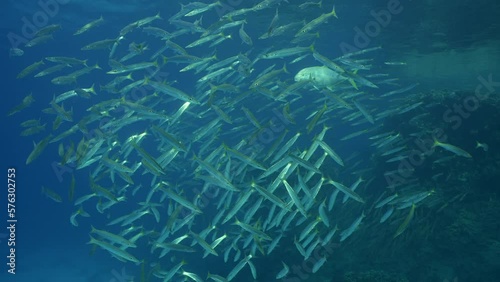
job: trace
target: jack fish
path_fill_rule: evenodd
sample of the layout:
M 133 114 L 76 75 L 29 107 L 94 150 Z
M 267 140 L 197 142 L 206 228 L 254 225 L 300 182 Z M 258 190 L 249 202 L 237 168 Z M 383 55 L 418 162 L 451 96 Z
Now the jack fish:
M 309 81 L 314 87 L 319 88 L 323 88 L 333 86 L 347 80 L 347 79 L 336 72 L 332 70 L 325 66 L 317 66 L 305 68 L 301 70 L 296 74 L 294 78 L 296 82 L 303 81 Z

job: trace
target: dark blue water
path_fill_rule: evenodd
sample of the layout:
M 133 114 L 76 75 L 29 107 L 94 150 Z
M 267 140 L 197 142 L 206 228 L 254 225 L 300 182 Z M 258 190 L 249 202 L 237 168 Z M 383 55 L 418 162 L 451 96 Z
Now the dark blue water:
M 450 143 L 472 154 L 472 161 L 457 157 L 443 166 L 434 162 L 453 153 L 439 148 L 416 167 L 409 179 L 417 179 L 418 186 L 401 192 L 436 190 L 418 209 L 403 236 L 393 238 L 395 232 L 407 216 L 409 209 L 399 211 L 385 224 L 378 224 L 382 211 L 348 202 L 342 209 L 336 205 L 339 217 L 334 217 L 341 230 L 345 229 L 363 212 L 373 211 L 355 234 L 344 242 L 333 245 L 326 265 L 316 274 L 304 270 L 311 269 L 295 249 L 292 238 L 301 232 L 303 226 L 288 231 L 275 251 L 267 257 L 259 253 L 253 261 L 258 270 L 258 281 L 274 281 L 282 260 L 297 268 L 287 281 L 498 281 L 500 249 L 498 217 L 500 213 L 497 184 L 499 151 L 498 83 L 483 84 L 485 80 L 499 80 L 498 2 L 484 0 L 474 4 L 464 1 L 435 4 L 431 1 L 372 1 L 368 3 L 335 2 L 338 17 L 318 27 L 319 37 L 313 41 L 315 49 L 331 59 L 349 52 L 381 46 L 381 50 L 370 54 L 371 73 L 383 73 L 398 81 L 378 89 L 362 88 L 367 97 L 361 100 L 375 113 L 424 101 L 423 105 L 408 114 L 388 118 L 373 126 L 366 123 L 357 127 L 342 120 L 343 111 L 329 112 L 327 140 L 344 159 L 356 153 L 348 167 L 340 168 L 329 157 L 325 162 L 325 175 L 342 180 L 348 186 L 359 178 L 353 171 L 367 171 L 362 176 L 371 183 L 358 192 L 373 204 L 382 194 L 386 196 L 395 191 L 388 188 L 384 173 L 397 169 L 398 164 L 388 163 L 367 137 L 386 132 L 401 133 L 401 144 L 415 150 L 415 133 L 429 134 L 435 128 L 443 129 Z M 197 273 L 205 280 L 207 272 L 227 274 L 237 262 L 223 263 L 221 248 L 218 258 L 211 256 L 201 260 L 199 254 L 169 254 L 161 260 L 151 254 L 149 243 L 157 234 L 141 241 L 141 247 L 133 252 L 144 264 L 123 263 L 113 258 L 105 251 L 87 244 L 91 225 L 104 229 L 109 221 L 137 209 L 151 187 L 151 174 L 134 175 L 135 185 L 144 185 L 136 197 L 128 195 L 126 203 L 101 215 L 95 208 L 95 198 L 84 206 L 91 218 L 78 217 L 79 227 L 71 226 L 69 218 L 78 208 L 67 198 L 73 174 L 76 180 L 75 198 L 91 193 L 89 176 L 93 169 L 77 170 L 71 165 L 59 167 L 58 142 L 49 145 L 32 164 L 24 165 L 34 143 L 51 133 L 54 116 L 43 113 L 54 96 L 72 88 L 50 84 L 54 75 L 41 78 L 16 79 L 17 74 L 28 65 L 49 56 L 64 56 L 88 59 L 89 65 L 97 63 L 105 70 L 96 70 L 78 80 L 77 87 L 99 86 L 109 82 L 108 50 L 80 51 L 81 47 L 98 40 L 116 37 L 121 28 L 134 21 L 160 13 L 163 19 L 152 24 L 171 32 L 176 29 L 167 20 L 181 8 L 178 2 L 132 1 L 62 2 L 48 10 L 35 3 L 9 1 L 1 16 L 2 44 L 2 113 L 6 113 L 31 92 L 36 100 L 30 107 L 12 116 L 2 118 L 2 167 L 6 184 L 9 169 L 15 169 L 15 233 L 7 230 L 7 184 L 1 187 L 0 281 L 163 281 L 151 275 L 158 263 L 166 271 L 185 258 L 189 263 L 184 270 Z M 266 48 L 291 48 L 290 36 L 261 41 L 257 39 L 266 29 L 275 12 L 275 6 L 249 15 L 245 29 L 255 42 L 252 48 L 242 44 L 236 28 L 231 29 L 232 38 L 217 47 L 217 58 L 222 59 L 248 51 L 251 59 Z M 321 108 L 323 102 L 317 102 L 317 94 L 313 90 L 302 93 L 303 98 L 293 105 L 291 109 L 302 109 L 295 117 L 297 124 L 286 124 L 289 139 L 298 131 L 305 133 L 296 146 L 304 151 L 311 143 L 311 138 L 322 130 L 319 124 L 309 136 L 305 134 L 309 114 Z M 293 21 L 310 20 L 331 10 L 332 1 L 323 1 L 322 8 L 312 7 L 305 11 L 298 9 L 299 1 L 280 3 L 280 25 Z M 89 99 L 75 99 L 64 102 L 65 110 L 73 109 L 73 122 L 64 122 L 54 135 L 68 129 L 88 114 L 86 108 L 118 96 L 98 90 L 98 95 Z M 55 33 L 52 41 L 30 48 L 22 48 L 30 24 L 44 19 L 44 25 L 60 24 L 63 28 Z M 166 80 L 186 93 L 195 93 L 199 74 L 177 72 L 180 65 L 170 63 L 162 67 Z M 183 159 L 176 159 L 175 166 L 169 173 L 169 182 L 184 184 L 185 198 L 194 199 L 201 186 L 190 187 L 184 173 L 195 168 L 190 153 Z M 146 43 L 150 52 L 133 63 L 148 61 L 149 56 L 164 45 L 160 40 L 134 30 L 117 51 L 124 56 L 129 42 Z M 257 112 L 266 99 L 246 98 L 231 114 L 233 120 L 246 118 L 240 106 L 250 107 L 260 121 L 274 118 L 270 111 Z M 28 137 L 21 136 L 20 122 L 39 118 L 47 124 L 44 132 Z M 225 123 L 221 128 L 221 141 L 233 147 L 250 133 L 230 132 L 231 126 Z M 205 229 L 218 211 L 210 205 L 190 228 L 197 233 Z M 300 69 L 319 64 L 310 56 L 299 63 L 286 65 L 290 74 L 279 77 L 289 83 Z M 376 99 L 380 94 L 418 82 L 418 88 L 393 100 Z M 121 140 L 150 128 L 150 121 L 143 121 L 119 131 L 117 139 Z M 194 130 L 207 123 L 201 120 L 191 119 L 178 129 L 186 144 Z M 166 203 L 159 224 L 151 216 L 140 222 L 149 229 L 160 232 L 168 220 Z M 480 85 L 494 93 L 467 111 L 467 103 Z M 103 25 L 79 36 L 72 35 L 78 28 L 102 15 L 106 21 Z M 204 13 L 202 26 L 206 27 L 218 20 L 226 11 L 218 10 Z M 254 65 L 256 74 L 272 64 L 279 68 L 284 60 L 261 60 Z M 342 143 L 339 138 L 362 129 L 374 130 L 370 134 Z M 15 275 L 7 273 L 10 252 L 9 242 L 15 242 Z M 230 10 L 252 7 L 256 2 L 222 1 Z M 140 146 L 158 156 L 158 142 L 151 136 Z M 59 204 L 40 192 L 42 185 L 58 193 L 64 199 Z M 176 101 L 161 104 L 161 110 L 173 114 L 184 102 Z M 174 40 L 184 47 L 198 37 L 191 33 Z M 246 267 L 233 281 L 253 281 L 250 270 Z M 66 148 L 73 142 L 75 147 L 82 138 L 80 134 L 61 141 Z M 8 57 L 11 47 L 24 49 L 24 56 Z M 211 56 L 212 50 L 201 48 L 192 52 L 199 56 Z M 444 116 L 448 109 L 461 120 L 459 125 Z M 323 188 L 316 200 L 317 205 L 331 195 Z M 263 207 L 254 218 L 264 221 L 269 209 Z M 427 114 L 420 123 L 409 123 L 418 114 Z M 476 148 L 476 141 L 490 145 L 488 151 Z M 107 188 L 114 184 L 106 177 L 98 182 Z M 456 113 L 456 104 L 465 106 L 465 114 Z M 383 62 L 407 62 L 402 66 L 389 66 Z M 195 143 L 191 149 L 196 153 L 204 143 Z M 126 97 L 136 101 L 149 93 Z M 128 160 L 128 165 L 141 160 L 135 155 Z M 236 230 L 228 226 L 230 238 L 235 238 Z M 141 79 L 144 73 L 134 74 L 134 79 Z M 251 155 L 253 147 L 248 146 L 245 153 Z M 88 130 L 97 129 L 94 123 Z M 174 56 L 169 50 L 165 56 Z M 259 144 L 269 148 L 269 143 Z

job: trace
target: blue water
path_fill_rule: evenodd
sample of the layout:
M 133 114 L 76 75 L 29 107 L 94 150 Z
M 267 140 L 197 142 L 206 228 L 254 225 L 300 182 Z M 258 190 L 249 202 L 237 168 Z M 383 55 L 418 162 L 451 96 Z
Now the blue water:
M 316 274 L 290 275 L 287 281 L 499 281 L 500 244 L 498 237 L 499 197 L 494 189 L 498 175 L 498 99 L 472 113 L 457 130 L 442 122 L 442 112 L 469 95 L 440 97 L 426 94 L 436 90 L 472 93 L 479 84 L 478 76 L 499 78 L 498 2 L 484 0 L 473 4 L 466 1 L 440 3 L 409 1 L 372 1 L 364 3 L 334 1 L 339 17 L 319 27 L 320 37 L 315 40 L 315 49 L 331 58 L 344 55 L 346 46 L 357 46 L 361 49 L 383 46 L 381 50 L 367 56 L 373 60 L 373 73 L 386 73 L 392 78 L 398 78 L 398 87 L 389 85 L 376 89 L 362 88 L 374 96 L 418 82 L 420 87 L 411 93 L 426 103 L 418 109 L 420 114 L 426 111 L 437 118 L 426 123 L 447 128 L 448 141 L 473 154 L 473 162 L 463 163 L 458 158 L 452 170 L 446 172 L 447 178 L 431 182 L 435 167 L 429 160 L 419 167 L 416 174 L 424 190 L 436 187 L 437 196 L 421 207 L 403 238 L 392 239 L 395 231 L 407 215 L 406 211 L 398 214 L 399 219 L 380 227 L 377 218 L 367 223 L 343 244 L 335 245 L 327 264 Z M 2 169 L 7 180 L 7 169 L 15 168 L 16 192 L 15 234 L 7 231 L 7 184 L 0 193 L 0 281 L 38 282 L 47 281 L 163 281 L 148 275 L 156 262 L 168 269 L 184 258 L 190 263 L 184 270 L 197 273 L 205 280 L 207 272 L 227 274 L 237 262 L 221 263 L 222 249 L 218 259 L 212 256 L 202 259 L 194 254 L 182 255 L 170 254 L 160 260 L 150 254 L 150 246 L 144 246 L 133 252 L 137 257 L 146 259 L 144 266 L 120 262 L 101 249 L 94 250 L 88 244 L 91 225 L 104 228 L 109 221 L 139 207 L 137 202 L 144 198 L 148 190 L 141 190 L 136 198 L 131 196 L 122 207 L 100 215 L 95 209 L 96 199 L 84 208 L 93 216 L 89 218 L 78 217 L 79 227 L 70 225 L 69 216 L 77 209 L 67 198 L 73 172 L 76 177 L 75 198 L 91 193 L 88 169 L 58 172 L 58 143 L 50 144 L 32 164 L 24 165 L 34 142 L 38 142 L 50 133 L 54 116 L 43 113 L 54 96 L 66 91 L 69 87 L 53 85 L 48 77 L 16 79 L 17 74 L 28 65 L 49 56 L 64 56 L 88 59 L 90 65 L 97 63 L 107 71 L 108 51 L 80 51 L 81 47 L 98 40 L 116 37 L 121 28 L 134 21 L 160 13 L 163 19 L 152 24 L 171 32 L 176 29 L 166 21 L 180 9 L 179 1 L 95 1 L 91 3 L 75 0 L 58 4 L 58 11 L 48 17 L 47 24 L 60 24 L 62 29 L 55 32 L 53 41 L 30 48 L 14 45 L 10 39 L 23 36 L 24 18 L 31 22 L 44 13 L 40 5 L 26 1 L 8 1 L 0 20 L 3 41 L 0 56 L 4 70 L 2 74 Z M 362 161 L 356 169 L 371 168 L 367 178 L 376 177 L 370 186 L 359 193 L 374 202 L 387 188 L 382 174 L 395 168 L 378 159 L 376 150 L 365 137 L 342 143 L 340 137 L 362 129 L 343 122 L 337 116 L 328 135 L 340 155 L 347 157 L 356 152 Z M 281 261 L 288 258 L 287 264 L 307 269 L 293 244 L 293 235 L 301 232 L 300 228 L 288 232 L 270 256 L 258 255 L 254 260 L 259 276 L 256 281 L 275 281 L 275 275 L 282 268 Z M 275 6 L 249 15 L 245 29 L 255 43 L 249 57 L 254 58 L 261 50 L 273 46 L 277 49 L 292 47 L 288 36 L 262 41 L 257 39 L 267 27 L 275 12 Z M 331 10 L 333 2 L 324 0 L 322 8 L 312 7 L 305 11 L 298 9 L 298 0 L 280 3 L 280 25 L 293 21 L 310 20 Z M 173 85 L 187 93 L 194 93 L 199 74 L 178 73 L 180 64 L 166 64 L 167 81 L 178 81 Z M 98 91 L 98 97 L 64 102 L 65 110 L 73 108 L 74 121 L 79 121 L 94 103 L 116 98 L 114 94 Z M 310 113 L 321 108 L 322 104 L 306 97 L 313 92 L 307 92 L 297 106 L 306 109 L 295 117 L 299 124 L 287 126 L 289 138 L 298 131 L 305 132 L 306 118 Z M 239 40 L 237 28 L 232 28 L 232 38 L 217 48 L 217 57 L 223 59 L 251 49 Z M 411 134 L 416 129 L 407 124 L 414 114 L 410 114 L 383 122 L 374 134 L 395 130 Z M 137 62 L 144 61 L 163 44 L 159 40 L 135 30 L 124 44 L 147 42 L 149 53 Z M 336 222 L 345 229 L 367 208 L 353 204 L 351 200 Z M 40 118 L 47 124 L 47 131 L 22 138 L 20 123 L 26 120 Z M 79 87 L 105 84 L 111 78 L 102 71 L 94 71 L 78 80 Z M 5 114 L 31 92 L 36 100 L 29 108 L 8 118 Z M 102 15 L 106 21 L 104 25 L 78 36 L 72 35 L 77 28 Z M 328 171 L 351 185 L 358 177 L 338 168 L 328 158 Z M 217 210 L 211 205 L 191 229 L 197 232 L 205 229 Z M 15 240 L 15 275 L 7 273 L 8 236 Z M 184 180 L 182 173 L 195 167 L 188 154 L 169 181 Z M 319 64 L 310 56 L 300 63 L 288 65 L 289 79 L 302 68 Z M 144 131 L 148 122 L 127 127 L 119 132 L 119 140 Z M 388 10 L 388 4 L 398 12 L 383 24 L 377 23 L 372 13 Z M 64 201 L 57 203 L 41 193 L 41 185 L 60 194 Z M 209 11 L 203 17 L 203 26 L 207 27 L 219 18 L 223 12 Z M 367 101 L 368 106 L 380 112 L 392 106 L 381 100 Z M 158 233 L 168 220 L 166 215 L 157 225 L 152 217 L 144 219 L 143 224 L 153 226 Z M 258 2 L 221 1 L 235 9 L 251 7 Z M 284 62 L 260 60 L 255 66 L 257 73 L 273 63 L 278 69 Z M 221 138 L 234 147 L 244 136 L 231 133 Z M 174 41 L 184 47 L 198 37 L 189 33 Z M 166 113 L 174 113 L 182 103 L 178 101 L 161 105 Z M 233 281 L 255 281 L 246 267 Z M 190 121 L 181 131 L 187 135 L 201 125 Z M 149 139 L 140 146 L 154 153 L 158 144 Z M 133 179 L 149 189 L 151 174 Z M 380 27 L 361 41 L 359 31 L 369 32 L 370 23 Z M 8 57 L 11 47 L 24 49 L 24 56 Z M 488 154 L 476 149 L 475 140 L 489 144 Z M 296 146 L 303 149 L 310 145 L 310 139 L 301 139 Z M 273 117 L 269 112 L 255 114 L 260 121 Z M 383 65 L 387 61 L 408 63 L 403 67 Z M 199 57 L 212 54 L 202 48 L 194 51 Z M 259 107 L 247 99 L 243 102 L 255 112 Z M 231 113 L 233 119 L 246 117 L 241 110 Z M 186 188 L 186 198 L 193 199 L 196 193 Z M 55 136 L 73 124 L 64 122 Z M 408 101 L 403 97 L 400 104 L 407 105 L 421 100 Z M 263 218 L 267 217 L 268 208 L 257 213 Z M 111 187 L 112 183 L 106 178 L 100 185 Z M 119 48 L 120 55 L 127 53 L 125 44 Z M 71 139 L 77 147 L 81 134 Z M 191 149 L 196 152 L 203 144 L 197 143 Z M 232 128 L 225 124 L 221 133 Z M 141 275 L 149 276 L 150 280 L 141 280 Z M 415 127 L 423 133 L 428 128 Z M 437 212 L 446 203 L 449 207 Z M 449 233 L 457 236 L 448 240 Z M 319 134 L 321 124 L 314 130 Z

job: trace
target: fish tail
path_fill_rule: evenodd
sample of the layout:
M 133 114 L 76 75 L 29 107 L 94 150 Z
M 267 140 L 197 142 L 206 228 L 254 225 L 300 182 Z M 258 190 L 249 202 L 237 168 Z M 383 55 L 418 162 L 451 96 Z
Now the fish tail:
M 339 18 L 338 17 L 336 13 L 335 6 L 334 4 L 331 12 L 331 16 L 332 14 L 335 18 Z

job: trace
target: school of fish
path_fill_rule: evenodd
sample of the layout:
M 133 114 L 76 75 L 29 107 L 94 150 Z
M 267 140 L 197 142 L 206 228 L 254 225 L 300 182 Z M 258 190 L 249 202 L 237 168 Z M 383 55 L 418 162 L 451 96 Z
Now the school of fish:
M 37 141 L 25 164 L 34 163 L 48 146 L 57 146 L 60 159 L 55 166 L 68 184 L 68 201 L 74 204 L 74 213 L 69 216 L 72 226 L 88 226 L 89 242 L 124 263 L 147 264 L 150 278 L 159 281 L 245 281 L 241 274 L 247 267 L 255 280 L 263 275 L 255 260 L 290 246 L 306 260 L 321 246 L 346 243 L 367 221 L 379 224 L 395 223 L 393 237 L 400 237 L 411 225 L 420 205 L 434 193 L 433 188 L 411 183 L 403 187 L 374 187 L 375 176 L 362 153 L 342 154 L 353 138 L 362 139 L 391 163 L 408 157 L 402 136 L 397 131 L 379 132 L 385 118 L 414 110 L 422 104 L 402 105 L 390 99 L 412 92 L 417 85 L 399 85 L 386 69 L 400 63 L 376 64 L 375 53 L 385 51 L 377 45 L 331 58 L 324 54 L 332 39 L 327 33 L 343 23 L 334 6 L 325 9 L 321 1 L 296 5 L 280 0 L 265 0 L 255 5 L 233 9 L 210 21 L 223 5 L 220 1 L 194 2 L 183 5 L 175 15 L 167 19 L 158 14 L 131 22 L 110 38 L 95 38 L 108 23 L 102 16 L 72 32 L 76 38 L 93 33 L 95 41 L 82 46 L 80 58 L 48 55 L 19 71 L 18 79 L 45 79 L 54 91 L 52 101 L 34 89 L 9 115 L 24 111 L 35 103 L 48 103 L 42 117 L 23 121 L 23 136 L 46 134 Z M 57 41 L 60 25 L 44 27 L 25 47 L 34 48 L 42 44 L 65 44 Z M 285 256 L 282 262 L 267 268 L 274 280 L 293 275 Z M 228 272 L 199 272 L 195 266 L 207 257 L 214 264 L 225 264 Z M 436 140 L 432 148 L 439 147 L 458 157 L 473 158 L 469 153 L 455 146 Z M 67 188 L 51 189 L 44 186 L 41 192 L 56 202 L 67 201 L 61 195 Z M 290 21 L 281 20 L 290 8 L 307 10 L 305 19 Z M 312 266 L 313 273 L 333 262 L 322 256 Z M 95 216 L 108 221 L 107 225 L 91 226 Z M 269 24 L 262 27 L 260 14 L 269 15 Z M 80 187 L 78 178 L 91 187 Z M 300 65 L 295 74 L 288 71 Z M 101 83 L 99 91 L 93 81 Z

